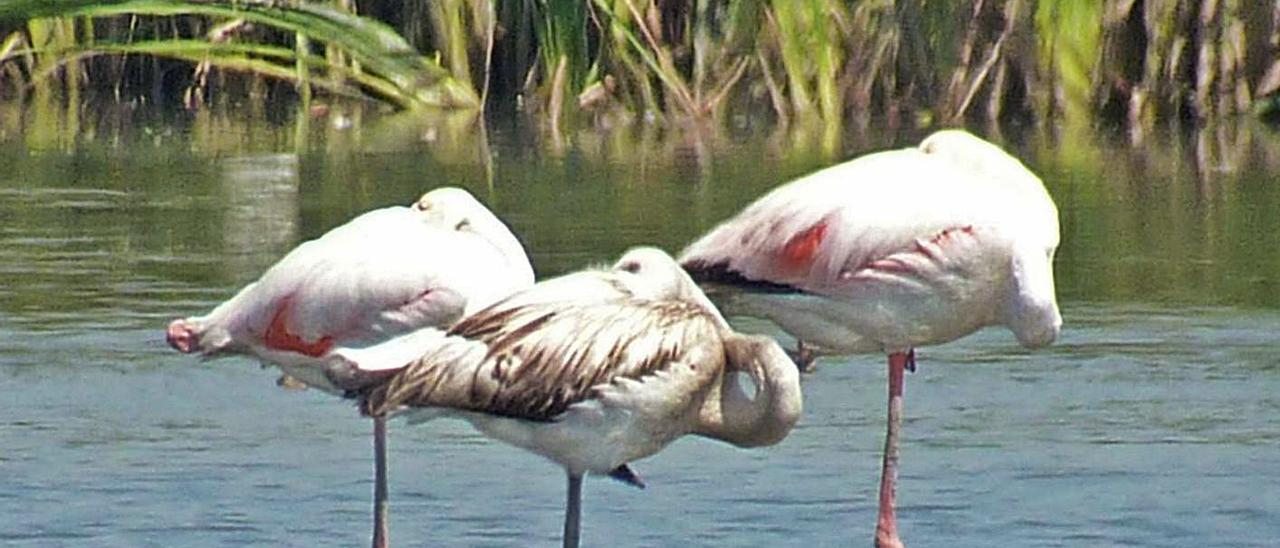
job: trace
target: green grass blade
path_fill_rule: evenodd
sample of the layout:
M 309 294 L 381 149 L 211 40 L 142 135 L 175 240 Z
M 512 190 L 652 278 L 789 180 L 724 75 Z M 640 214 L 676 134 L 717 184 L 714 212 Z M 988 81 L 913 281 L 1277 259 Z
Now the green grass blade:
M 237 18 L 305 36 L 330 45 L 337 45 L 365 70 L 404 90 L 401 94 L 413 98 L 412 106 L 478 107 L 478 97 L 470 87 L 454 81 L 448 71 L 437 63 L 418 54 L 405 39 L 388 26 L 376 20 L 341 11 L 322 4 L 303 4 L 292 6 L 258 0 L 223 1 L 135 0 L 14 0 L 0 5 L 0 22 L 7 19 L 56 16 L 103 17 L 125 15 L 175 16 L 184 15 Z

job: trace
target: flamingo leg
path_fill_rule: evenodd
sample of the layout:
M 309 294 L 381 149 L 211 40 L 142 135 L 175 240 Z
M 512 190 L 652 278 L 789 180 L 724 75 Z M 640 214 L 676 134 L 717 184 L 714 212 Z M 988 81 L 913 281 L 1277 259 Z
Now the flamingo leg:
M 817 355 L 813 348 L 807 345 L 801 340 L 797 339 L 795 352 L 787 351 L 788 355 L 802 373 L 813 373 L 816 369 L 816 361 Z
M 879 497 L 879 512 L 876 530 L 875 542 L 876 548 L 902 548 L 903 544 L 898 535 L 895 511 L 895 497 L 899 451 L 899 434 L 902 422 L 904 370 L 909 369 L 914 370 L 914 352 L 890 354 L 888 364 L 888 390 L 889 394 L 888 413 Z
M 568 472 L 568 489 L 563 537 L 563 548 L 579 548 L 581 497 L 582 475 Z
M 386 451 L 386 418 L 384 414 L 373 418 L 374 428 L 374 449 L 375 475 L 374 498 L 374 527 L 372 543 L 373 548 L 388 548 L 388 501 Z

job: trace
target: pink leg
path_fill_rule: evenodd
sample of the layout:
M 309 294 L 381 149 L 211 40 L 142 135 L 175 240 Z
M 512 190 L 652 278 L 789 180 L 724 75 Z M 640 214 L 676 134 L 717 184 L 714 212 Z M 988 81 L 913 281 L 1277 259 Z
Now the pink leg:
M 879 496 L 879 512 L 875 540 L 876 548 L 902 548 L 903 544 L 898 535 L 895 512 L 895 496 L 899 450 L 899 433 L 902 419 L 904 370 L 908 368 L 914 369 L 914 352 L 890 354 L 889 358 L 888 373 L 889 397 L 887 427 Z

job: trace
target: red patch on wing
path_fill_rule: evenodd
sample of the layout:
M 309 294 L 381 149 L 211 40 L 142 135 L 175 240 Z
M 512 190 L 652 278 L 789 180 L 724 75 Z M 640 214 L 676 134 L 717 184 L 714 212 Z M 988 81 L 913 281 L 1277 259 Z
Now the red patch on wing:
M 927 240 L 915 239 L 909 251 L 936 263 L 948 261 L 944 248 L 957 242 L 960 236 L 972 238 L 977 233 L 972 225 L 967 225 L 943 229 Z M 863 273 L 873 275 L 877 273 L 912 274 L 916 273 L 920 263 L 903 254 L 908 250 L 903 250 L 878 259 L 871 260 L 854 269 L 841 272 L 840 281 L 850 280 Z
M 799 233 L 792 237 L 784 246 L 781 253 L 784 263 L 791 268 L 799 268 L 808 267 L 814 258 L 827 232 L 828 227 L 826 221 L 822 221 Z
M 333 347 L 333 336 L 325 336 L 313 342 L 306 342 L 299 336 L 289 331 L 287 325 L 291 311 L 292 296 L 281 300 L 274 315 L 263 336 L 264 344 L 271 349 L 294 352 L 313 357 L 321 356 Z

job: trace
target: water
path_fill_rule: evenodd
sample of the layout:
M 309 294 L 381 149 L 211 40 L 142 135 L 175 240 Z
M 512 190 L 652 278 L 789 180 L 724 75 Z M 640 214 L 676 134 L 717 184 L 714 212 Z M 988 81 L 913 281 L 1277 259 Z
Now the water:
M 631 245 L 648 243 L 674 250 L 775 183 L 834 161 L 752 137 L 699 149 L 624 136 L 586 137 L 558 153 L 498 129 L 482 145 L 417 129 L 370 129 L 360 135 L 331 136 L 303 151 L 280 129 L 239 130 L 218 141 L 196 127 L 152 132 L 117 143 L 104 139 L 61 150 L 7 142 L 0 149 L 0 413 L 0 539 L 6 546 L 356 546 L 368 542 L 371 487 L 369 425 L 349 405 L 313 391 L 291 392 L 275 387 L 276 373 L 239 358 L 203 364 L 168 350 L 161 336 L 170 318 L 207 310 L 292 247 L 368 208 L 409 201 L 433 185 L 466 185 L 513 225 L 543 277 L 609 260 Z M 1206 156 L 1196 141 L 1168 140 L 1134 152 L 1108 142 L 1076 137 L 1053 143 L 1032 139 L 1010 145 L 1044 176 L 1062 211 L 1064 242 L 1056 264 L 1066 327 L 1057 345 L 1027 353 L 1006 332 L 990 331 L 920 353 L 920 371 L 908 377 L 900 498 L 902 535 L 912 546 L 1060 545 L 1259 546 L 1280 543 L 1280 420 L 1280 240 L 1280 186 L 1275 185 L 1277 138 L 1263 132 L 1225 156 Z M 779 446 L 749 451 L 691 437 L 634 466 L 650 486 L 643 491 L 593 478 L 585 486 L 584 540 L 594 546 L 828 546 L 870 543 L 884 416 L 883 357 L 821 359 L 817 372 L 805 378 L 806 414 L 792 435 Z M 440 421 L 417 427 L 391 423 L 392 542 L 403 545 L 484 546 L 556 545 L 559 541 L 565 480 L 557 467 L 534 456 L 485 439 L 460 422 Z M 880 135 L 850 144 L 843 157 L 886 145 L 896 138 Z

